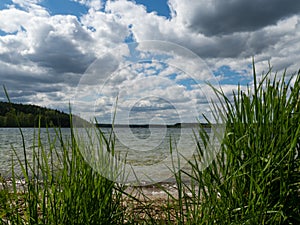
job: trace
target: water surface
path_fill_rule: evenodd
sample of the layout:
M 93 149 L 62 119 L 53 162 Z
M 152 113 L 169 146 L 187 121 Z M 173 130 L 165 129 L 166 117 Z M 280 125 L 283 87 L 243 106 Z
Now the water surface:
M 163 180 L 167 175 L 162 171 L 157 171 L 159 168 L 155 166 L 163 162 L 171 165 L 170 150 L 170 146 L 181 154 L 189 155 L 195 151 L 196 142 L 194 137 L 196 129 L 190 128 L 131 128 L 127 129 L 123 128 L 115 128 L 115 153 L 119 155 L 122 160 L 126 160 L 126 164 L 128 164 L 139 169 L 147 168 L 149 174 L 155 174 L 155 176 L 160 176 Z M 0 128 L 0 173 L 4 176 L 11 176 L 12 161 L 15 161 L 15 169 L 18 174 L 22 169 L 18 166 L 17 157 L 24 163 L 24 149 L 21 132 L 18 128 Z M 58 129 L 50 129 L 42 128 L 39 130 L 31 128 L 22 128 L 22 129 L 27 157 L 30 162 L 32 161 L 33 150 L 37 148 L 39 139 L 46 151 L 50 148 L 50 145 L 55 146 L 60 152 L 60 144 L 57 133 Z M 70 140 L 71 133 L 69 128 L 60 128 L 64 141 L 67 142 Z M 111 132 L 111 128 L 100 128 L 108 139 Z M 156 175 L 160 173 L 162 175 Z

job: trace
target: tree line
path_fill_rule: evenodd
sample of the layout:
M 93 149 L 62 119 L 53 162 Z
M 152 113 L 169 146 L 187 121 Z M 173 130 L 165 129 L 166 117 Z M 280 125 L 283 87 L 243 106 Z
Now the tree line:
M 62 112 L 58 110 L 51 109 L 34 105 L 4 102 L 0 102 L 0 127 L 47 127 L 45 126 L 53 127 L 70 127 L 70 118 L 69 114 Z

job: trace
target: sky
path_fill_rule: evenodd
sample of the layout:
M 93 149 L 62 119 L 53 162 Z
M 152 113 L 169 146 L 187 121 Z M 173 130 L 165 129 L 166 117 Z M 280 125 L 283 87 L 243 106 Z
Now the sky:
M 242 89 L 253 84 L 252 62 L 254 58 L 257 74 L 263 74 L 272 64 L 272 70 L 280 75 L 286 68 L 288 76 L 296 73 L 300 66 L 300 1 L 290 0 L 255 0 L 251 1 L 243 0 L 138 0 L 134 1 L 118 0 L 114 1 L 94 0 L 0 0 L 0 84 L 6 88 L 12 102 L 33 104 L 62 110 L 68 112 L 70 103 L 75 113 L 87 119 L 95 117 L 102 123 L 110 123 L 116 111 L 116 123 L 159 123 L 194 122 L 202 119 L 201 114 L 211 113 L 209 101 L 216 99 L 206 82 L 214 83 L 230 96 L 240 83 Z M 6 100 L 4 91 L 0 89 L 0 100 Z

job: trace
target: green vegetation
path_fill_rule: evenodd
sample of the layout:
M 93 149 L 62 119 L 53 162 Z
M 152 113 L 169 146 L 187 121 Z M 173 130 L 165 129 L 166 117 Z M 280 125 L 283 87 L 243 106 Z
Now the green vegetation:
M 166 192 L 168 197 L 158 205 L 150 201 L 146 203 L 139 201 L 130 195 L 124 196 L 124 187 L 106 179 L 94 171 L 85 161 L 79 150 L 87 143 L 77 143 L 74 137 L 72 127 L 70 130 L 72 135 L 69 141 L 64 140 L 58 129 L 56 138 L 61 142 L 60 148 L 53 144 L 49 137 L 50 150 L 46 151 L 43 143 L 39 142 L 34 150 L 34 162 L 23 162 L 13 159 L 13 163 L 20 163 L 23 167 L 23 175 L 27 183 L 24 190 L 17 188 L 16 184 L 18 177 L 13 173 L 11 189 L 8 182 L 2 178 L 4 188 L 0 189 L 0 221 L 4 224 L 300 224 L 300 72 L 295 76 L 289 79 L 283 75 L 281 79 L 271 78 L 271 71 L 258 80 L 254 69 L 254 87 L 244 91 L 240 89 L 233 93 L 233 99 L 229 99 L 222 91 L 215 90 L 221 104 L 214 105 L 223 112 L 222 117 L 226 123 L 226 132 L 222 141 L 221 150 L 214 161 L 204 170 L 199 163 L 206 150 L 199 145 L 197 157 L 189 163 L 192 168 L 191 172 L 180 171 L 174 174 L 176 179 L 177 193 L 173 193 L 161 186 L 156 186 Z M 100 146 L 108 146 L 113 153 L 114 143 L 113 139 L 108 140 L 97 130 Z M 205 147 L 209 147 L 209 136 L 199 124 L 199 136 Z M 181 182 L 184 175 L 190 178 L 190 183 Z M 24 154 L 26 157 L 26 146 L 24 146 Z M 128 209 L 123 206 L 126 201 Z M 129 204 L 128 199 L 135 203 Z M 154 210 L 157 216 L 152 216 Z M 174 165 L 181 163 L 176 161 Z
M 182 171 L 176 175 L 177 180 L 178 194 L 181 198 L 177 201 L 179 206 L 175 215 L 180 224 L 300 224 L 300 218 L 300 102 L 300 71 L 294 78 L 294 84 L 291 84 L 292 78 L 286 80 L 285 73 L 280 80 L 270 79 L 271 71 L 258 82 L 254 69 L 254 89 L 249 87 L 247 91 L 238 90 L 233 96 L 233 101 L 227 98 L 224 93 L 215 90 L 222 103 L 219 107 L 224 113 L 222 118 L 226 118 L 227 128 L 220 153 L 217 158 L 202 172 L 197 159 L 190 163 L 194 170 L 188 174 L 192 185 L 186 185 L 181 182 Z M 203 143 L 208 143 L 208 137 L 200 127 L 200 135 Z M 206 150 L 199 147 L 198 152 L 200 156 L 204 155 Z
M 38 127 L 39 121 L 41 127 L 46 127 L 46 125 L 58 127 L 70 127 L 70 122 L 69 115 L 63 112 L 33 105 L 29 105 L 19 104 L 7 102 L 0 102 L 0 127 L 19 127 L 17 126 L 25 127 Z M 16 117 L 18 117 L 19 125 L 17 122 Z
M 121 224 L 124 219 L 124 214 L 121 206 L 122 186 L 115 183 L 103 177 L 92 169 L 84 159 L 79 150 L 72 130 L 70 140 L 64 140 L 59 128 L 53 141 L 49 136 L 49 143 L 41 143 L 40 134 L 40 130 L 37 131 L 38 142 L 33 150 L 33 160 L 29 162 L 26 158 L 26 146 L 24 145 L 25 162 L 24 163 L 17 157 L 12 161 L 21 165 L 23 171 L 21 177 L 14 173 L 14 167 L 12 167 L 13 174 L 11 179 L 12 185 L 9 180 L 1 179 L 4 188 L 0 189 L 0 220 L 1 224 Z M 99 141 L 105 143 L 111 148 L 112 143 L 107 140 L 99 132 L 97 137 Z M 17 185 L 23 176 L 26 185 Z M 60 143 L 59 147 L 54 143 L 57 139 Z M 46 151 L 45 144 L 51 148 Z

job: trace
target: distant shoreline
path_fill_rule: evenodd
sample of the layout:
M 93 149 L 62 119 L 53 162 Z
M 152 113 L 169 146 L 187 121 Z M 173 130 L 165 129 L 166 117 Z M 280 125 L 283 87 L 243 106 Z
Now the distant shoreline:
M 102 128 L 129 128 L 166 128 L 164 127 L 171 128 L 196 128 L 200 125 L 205 128 L 211 128 L 211 125 L 207 123 L 178 123 L 174 124 L 166 124 L 168 125 L 160 124 L 114 124 L 116 125 L 110 124 L 93 124 L 97 127 Z M 35 126 L 23 126 L 21 125 L 20 127 L 16 126 L 0 126 L 0 128 L 39 128 Z M 53 126 L 48 126 L 48 128 L 58 127 L 65 128 L 70 128 L 70 126 L 55 126 L 51 125 Z M 47 126 L 40 126 L 40 128 L 47 128 Z
M 114 124 L 116 125 L 108 124 L 96 124 L 97 127 L 104 128 L 113 128 L 111 127 L 120 128 L 159 128 L 165 128 L 163 127 L 172 128 L 192 128 L 199 127 L 199 123 L 178 123 L 174 124 L 170 124 L 166 125 L 162 124 Z M 209 128 L 211 127 L 211 125 L 207 123 L 200 123 L 202 127 Z

